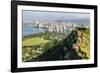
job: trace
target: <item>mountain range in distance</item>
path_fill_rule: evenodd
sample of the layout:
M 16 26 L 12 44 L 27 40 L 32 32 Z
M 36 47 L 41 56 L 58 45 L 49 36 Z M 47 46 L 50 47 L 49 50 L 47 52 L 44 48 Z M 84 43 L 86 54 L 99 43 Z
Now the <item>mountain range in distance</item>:
M 68 23 L 80 24 L 89 26 L 90 24 L 90 20 L 88 19 L 69 19 L 65 20 L 57 20 L 54 22 L 63 23 L 61 22 Z

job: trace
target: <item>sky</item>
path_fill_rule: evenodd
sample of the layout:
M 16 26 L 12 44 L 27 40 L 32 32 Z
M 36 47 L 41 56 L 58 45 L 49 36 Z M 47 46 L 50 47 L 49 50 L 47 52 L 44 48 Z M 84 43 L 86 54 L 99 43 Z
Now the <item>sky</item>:
M 69 12 L 71 13 L 65 12 L 54 12 L 40 11 L 35 11 L 29 10 L 31 11 L 27 10 L 23 10 L 22 14 L 23 18 L 23 22 L 25 23 L 28 22 L 32 22 L 37 20 L 44 21 L 55 21 L 53 22 L 58 21 L 66 21 L 72 23 L 79 23 L 80 25 L 80 23 L 84 24 L 88 24 L 89 26 L 90 22 L 90 14 L 88 13 L 77 13 Z

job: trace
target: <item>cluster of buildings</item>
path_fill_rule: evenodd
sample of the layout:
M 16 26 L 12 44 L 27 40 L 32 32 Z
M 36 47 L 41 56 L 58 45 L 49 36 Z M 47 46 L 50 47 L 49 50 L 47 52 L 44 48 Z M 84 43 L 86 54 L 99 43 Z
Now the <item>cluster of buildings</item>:
M 68 23 L 62 22 L 63 23 L 53 22 L 48 22 L 38 21 L 34 21 L 32 25 L 32 27 L 38 28 L 39 29 L 40 28 L 47 29 L 47 31 L 52 32 L 58 32 L 56 33 L 62 32 L 71 31 L 75 29 L 75 27 L 84 27 L 88 28 L 88 26 L 82 25 L 80 23 L 80 25 L 72 23 Z M 39 31 L 41 31 L 40 29 Z

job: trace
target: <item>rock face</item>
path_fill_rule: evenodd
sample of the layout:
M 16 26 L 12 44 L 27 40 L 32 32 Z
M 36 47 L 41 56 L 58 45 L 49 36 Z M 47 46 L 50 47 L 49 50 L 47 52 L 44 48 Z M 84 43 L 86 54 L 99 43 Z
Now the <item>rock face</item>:
M 72 31 L 72 33 L 64 40 L 64 44 L 65 42 L 68 49 L 67 52 L 65 56 L 66 59 L 89 59 L 90 57 L 90 32 L 89 28 L 77 28 L 76 30 Z

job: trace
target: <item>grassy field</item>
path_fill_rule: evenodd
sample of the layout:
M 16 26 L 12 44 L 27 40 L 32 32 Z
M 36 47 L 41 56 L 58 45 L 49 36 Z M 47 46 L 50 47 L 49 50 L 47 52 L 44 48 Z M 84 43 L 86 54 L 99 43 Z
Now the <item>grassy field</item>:
M 23 41 L 23 46 L 34 46 L 32 45 L 36 46 L 37 44 L 37 46 L 41 44 L 45 44 L 51 41 L 49 40 L 45 40 L 44 38 L 36 37 L 29 37 L 31 38 L 27 38 L 27 39 Z

